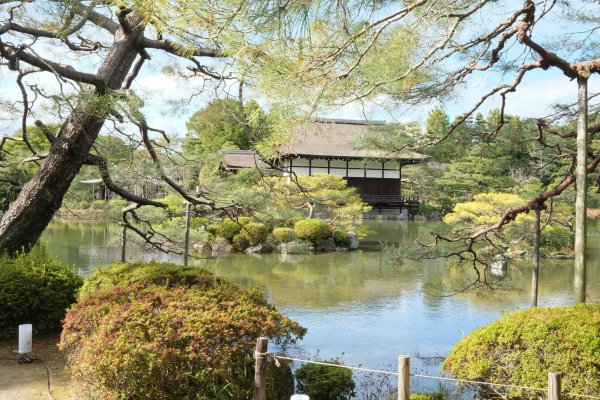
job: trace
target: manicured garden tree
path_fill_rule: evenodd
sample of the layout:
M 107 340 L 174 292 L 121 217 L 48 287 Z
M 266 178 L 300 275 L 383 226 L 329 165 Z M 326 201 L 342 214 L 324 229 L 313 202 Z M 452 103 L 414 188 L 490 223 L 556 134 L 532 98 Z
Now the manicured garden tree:
M 600 304 L 593 304 L 554 308 L 540 308 L 519 311 L 505 316 L 490 324 L 474 331 L 459 342 L 450 353 L 443 364 L 445 370 L 460 379 L 542 388 L 547 386 L 548 372 L 557 371 L 563 373 L 562 391 L 586 395 L 597 395 L 600 391 L 600 365 L 597 358 L 600 353 Z M 545 393 L 531 390 L 497 388 L 497 393 L 484 386 L 475 388 L 483 393 L 484 398 L 532 399 L 547 398 Z
M 256 338 L 262 335 L 269 337 L 272 343 L 282 346 L 292 343 L 306 332 L 299 325 L 278 313 L 257 290 L 240 288 L 199 268 L 156 263 L 117 264 L 100 269 L 86 283 L 77 302 L 67 314 L 61 339 L 61 346 L 69 357 L 74 392 L 81 399 L 101 398 L 106 399 L 139 398 L 156 399 L 249 399 L 253 389 L 253 354 Z

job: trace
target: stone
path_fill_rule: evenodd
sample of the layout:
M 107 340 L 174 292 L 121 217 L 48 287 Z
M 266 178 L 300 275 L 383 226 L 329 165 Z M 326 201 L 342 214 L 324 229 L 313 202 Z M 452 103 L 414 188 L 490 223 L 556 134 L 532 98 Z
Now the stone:
M 233 252 L 234 248 L 232 244 L 229 243 L 226 239 L 222 238 L 216 238 L 211 245 L 212 251 L 212 255 L 215 256 L 226 254 Z
M 246 248 L 244 251 L 249 254 L 256 254 L 267 253 L 271 251 L 271 249 L 269 246 L 262 244 L 258 244 L 258 245 Z
M 314 248 L 306 243 L 297 241 L 291 241 L 293 242 L 283 243 L 279 244 L 277 248 L 278 251 L 283 254 L 307 254 L 313 252 Z
M 316 247 L 317 252 L 318 251 L 335 251 L 336 247 L 335 243 L 332 237 L 323 241 Z
M 353 232 L 354 231 L 350 231 L 346 233 L 350 239 L 350 244 L 348 248 L 351 250 L 357 250 L 359 246 L 359 241 L 357 233 Z

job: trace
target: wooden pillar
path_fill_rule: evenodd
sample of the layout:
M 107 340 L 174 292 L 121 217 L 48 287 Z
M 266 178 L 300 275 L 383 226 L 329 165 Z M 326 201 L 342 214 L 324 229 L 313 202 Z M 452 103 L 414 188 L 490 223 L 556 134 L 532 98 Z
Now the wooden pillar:
M 561 382 L 562 374 L 559 372 L 548 372 L 548 400 L 561 400 Z
M 402 164 L 403 163 L 399 162 L 399 195 L 402 196 L 402 181 L 401 183 L 402 177 Z
M 188 265 L 189 251 L 190 235 L 190 231 L 191 209 L 191 203 L 187 201 L 186 208 L 186 219 L 185 232 L 184 265 L 186 266 Z
M 540 259 L 540 241 L 541 237 L 540 220 L 540 205 L 536 203 L 535 207 L 534 236 L 534 243 L 533 266 L 532 272 L 531 293 L 531 307 L 533 308 L 537 307 L 538 301 L 538 282 Z
M 268 345 L 268 339 L 265 337 L 259 337 L 257 340 L 255 354 L 255 365 L 254 388 L 254 400 L 266 400 L 266 373 L 267 361 L 265 353 L 267 353 Z
M 123 224 L 122 231 L 122 239 L 121 258 L 121 262 L 125 262 L 126 260 L 126 255 L 127 235 L 127 228 L 125 224 Z
M 409 400 L 410 394 L 410 357 L 406 355 L 401 355 L 398 359 L 398 400 Z
M 309 174 L 307 175 L 312 176 L 312 158 L 310 158 L 308 159 L 309 163 Z
M 574 253 L 575 257 L 574 264 L 574 291 L 576 303 L 585 303 L 586 299 L 586 261 L 585 257 L 587 222 L 586 207 L 587 199 L 587 141 L 588 119 L 587 84 L 587 77 L 578 76 L 578 106 L 577 135 L 576 182 L 575 225 L 575 236 Z

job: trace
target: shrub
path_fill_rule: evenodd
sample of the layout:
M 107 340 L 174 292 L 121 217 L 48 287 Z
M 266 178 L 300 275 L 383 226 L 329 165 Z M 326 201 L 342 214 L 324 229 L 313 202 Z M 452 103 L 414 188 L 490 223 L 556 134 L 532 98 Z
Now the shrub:
M 241 216 L 237 218 L 238 223 L 241 225 L 246 225 L 252 221 L 252 218 L 250 217 L 245 216 Z
M 243 234 L 238 234 L 233 237 L 233 238 L 232 242 L 235 249 L 239 251 L 243 251 L 250 246 L 250 243 L 247 237 Z
M 411 393 L 409 399 L 412 400 L 445 400 L 446 397 L 445 397 L 443 393 L 439 392 L 435 392 L 433 393 Z
M 337 246 L 348 247 L 349 247 L 351 243 L 351 239 L 347 232 L 341 229 L 336 229 L 333 233 L 333 237 L 334 241 Z
M 241 225 L 237 222 L 229 219 L 225 219 L 220 225 L 218 231 L 218 235 L 230 241 L 234 238 L 233 237 L 239 233 L 241 229 Z
M 272 233 L 272 234 L 276 240 L 277 241 L 283 243 L 291 242 L 297 239 L 297 236 L 293 229 L 284 227 L 280 227 L 282 228 L 275 228 Z
M 264 242 L 268 236 L 269 230 L 265 224 L 259 223 L 249 223 L 243 227 L 242 233 L 248 240 L 251 246 L 255 246 L 259 244 Z
M 215 236 L 218 236 L 219 234 L 220 224 L 211 224 L 206 227 L 206 231 Z
M 507 315 L 492 323 L 474 331 L 457 344 L 445 360 L 444 369 L 461 379 L 484 380 L 489 382 L 538 387 L 545 387 L 547 383 L 547 375 L 549 371 L 559 371 L 571 378 L 563 380 L 563 391 L 591 395 L 600 393 L 600 365 L 597 358 L 600 353 L 600 303 L 594 304 L 554 308 L 540 308 L 520 311 Z M 529 399 L 536 398 L 536 392 L 513 389 L 506 394 L 507 398 Z
M 307 394 L 311 400 L 346 400 L 354 396 L 355 383 L 352 377 L 352 373 L 349 369 L 313 364 L 305 364 L 296 371 L 297 389 L 300 393 Z M 338 360 L 326 361 L 329 363 L 341 364 Z
M 37 332 L 60 330 L 62 320 L 68 307 L 75 302 L 77 292 L 83 283 L 83 279 L 67 268 L 54 262 L 30 255 L 25 255 L 12 259 L 4 257 L 0 259 L 0 338 L 11 338 L 17 336 L 17 325 L 30 322 Z
M 118 264 L 99 270 L 93 274 L 77 302 L 67 314 L 61 339 L 61 346 L 69 356 L 73 390 L 76 397 L 82 399 L 100 398 L 109 400 L 127 398 L 150 399 L 212 399 L 216 398 L 241 399 L 251 398 L 254 360 L 252 356 L 256 338 L 261 335 L 268 336 L 275 345 L 285 345 L 293 342 L 304 334 L 304 329 L 277 312 L 256 289 L 243 289 L 216 277 L 199 268 L 156 263 L 146 266 L 141 263 L 129 264 Z
M 304 219 L 297 222 L 294 227 L 294 231 L 299 238 L 309 241 L 316 245 L 320 243 L 330 235 L 329 228 L 327 224 L 324 220 L 320 219 Z

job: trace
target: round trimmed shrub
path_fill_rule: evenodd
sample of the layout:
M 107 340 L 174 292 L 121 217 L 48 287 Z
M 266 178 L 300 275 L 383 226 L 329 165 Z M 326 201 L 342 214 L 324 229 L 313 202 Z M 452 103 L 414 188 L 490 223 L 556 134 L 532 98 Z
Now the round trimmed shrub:
M 297 236 L 293 229 L 285 227 L 281 227 L 279 228 L 275 228 L 272 233 L 277 242 L 284 243 L 286 243 L 294 241 L 297 239 Z
M 296 371 L 297 390 L 301 393 L 307 394 L 311 400 L 346 400 L 354 396 L 355 383 L 352 377 L 352 372 L 347 369 L 329 366 L 314 364 L 305 364 Z M 338 360 L 325 361 L 329 363 L 339 364 Z
M 339 246 L 345 247 L 349 247 L 351 243 L 351 239 L 347 232 L 343 230 L 338 228 L 333 233 L 333 238 L 336 245 Z
M 0 338 L 12 338 L 17 336 L 17 325 L 27 323 L 31 323 L 36 332 L 55 331 L 60 330 L 62 321 L 68 308 L 76 301 L 77 292 L 83 283 L 83 279 L 68 268 L 53 261 L 30 255 L 24 255 L 13 259 L 5 257 L 0 259 Z
M 246 235 L 240 233 L 234 236 L 232 242 L 235 249 L 239 251 L 243 251 L 250 246 L 250 242 L 246 236 Z
M 67 353 L 70 364 L 73 394 L 79 399 L 185 399 L 247 399 L 252 397 L 254 366 L 253 354 L 256 338 L 261 335 L 268 336 L 272 343 L 285 346 L 303 335 L 305 330 L 296 323 L 279 314 L 256 289 L 242 289 L 199 268 L 157 263 L 118 264 L 99 269 L 90 277 L 76 303 L 67 314 L 61 339 L 61 346 Z
M 225 219 L 220 225 L 218 231 L 218 235 L 230 241 L 232 240 L 234 236 L 241 232 L 241 225 L 237 222 L 229 219 Z
M 519 311 L 505 316 L 490 324 L 474 331 L 458 343 L 445 360 L 444 369 L 460 379 L 481 380 L 489 382 L 545 388 L 549 371 L 559 371 L 570 378 L 563 380 L 563 391 L 586 395 L 600 394 L 600 303 L 553 308 L 540 308 Z M 531 391 L 512 389 L 504 397 L 512 399 L 534 399 L 539 393 Z M 489 393 L 483 393 L 485 398 L 491 398 Z
M 314 244 L 317 245 L 330 236 L 329 227 L 325 221 L 321 219 L 304 219 L 297 222 L 294 227 L 294 231 L 299 238 L 309 241 Z
M 251 223 L 246 224 L 243 228 L 242 234 L 248 239 L 250 245 L 255 246 L 261 243 L 265 242 L 266 239 L 269 233 L 269 229 L 265 224 L 259 223 Z

